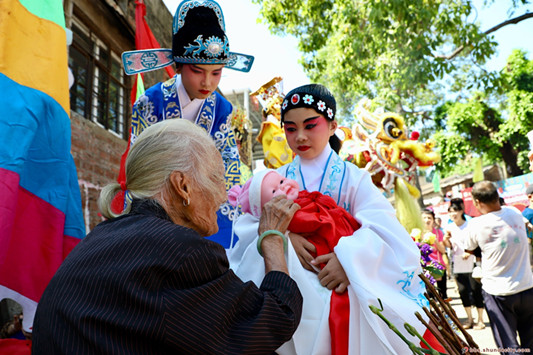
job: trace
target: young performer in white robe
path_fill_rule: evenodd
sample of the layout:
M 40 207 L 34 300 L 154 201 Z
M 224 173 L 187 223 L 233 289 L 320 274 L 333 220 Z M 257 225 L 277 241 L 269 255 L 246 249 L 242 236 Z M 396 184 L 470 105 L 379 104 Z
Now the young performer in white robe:
M 353 234 L 340 239 L 333 253 L 313 258 L 314 246 L 302 237 L 291 233 L 287 257 L 290 275 L 297 283 L 304 297 L 303 315 L 299 327 L 291 340 L 276 351 L 281 354 L 331 354 L 331 349 L 328 320 L 330 311 L 329 302 L 331 292 L 349 292 L 350 303 L 348 354 L 405 354 L 411 351 L 399 336 L 389 329 L 388 325 L 369 309 L 369 304 L 380 308 L 379 298 L 383 306 L 383 315 L 395 325 L 405 337 L 418 346 L 420 341 L 407 333 L 403 325 L 407 322 L 416 328 L 420 334 L 430 338 L 425 328 L 415 316 L 415 311 L 423 315 L 422 306 L 428 306 L 428 301 L 423 295 L 425 286 L 418 276 L 421 271 L 419 250 L 406 231 L 396 218 L 394 209 L 373 183 L 369 174 L 350 163 L 341 160 L 328 144 L 337 127 L 335 119 L 335 100 L 329 91 L 321 85 L 312 84 L 296 88 L 287 94 L 282 106 L 282 120 L 289 145 L 297 155 L 293 162 L 276 170 L 282 175 L 297 181 L 301 190 L 318 191 L 333 198 L 339 206 L 344 207 L 362 225 Z M 230 253 L 230 265 L 243 280 L 261 281 L 260 258 L 256 247 L 257 233 L 256 217 L 250 214 L 240 216 L 233 228 L 240 241 Z M 321 262 L 327 264 L 318 274 L 314 271 Z

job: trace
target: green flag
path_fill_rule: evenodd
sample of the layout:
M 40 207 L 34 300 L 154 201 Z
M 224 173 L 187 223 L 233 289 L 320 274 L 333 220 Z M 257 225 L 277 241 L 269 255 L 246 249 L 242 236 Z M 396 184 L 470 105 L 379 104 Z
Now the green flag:
M 435 171 L 433 175 L 432 181 L 434 192 L 441 192 L 440 181 L 440 173 L 439 171 Z
M 474 162 L 473 175 L 473 183 L 484 180 L 484 177 L 482 165 L 482 157 L 478 157 Z
M 143 79 L 140 73 L 138 73 L 137 76 L 137 82 L 135 100 L 136 100 L 142 95 L 144 94 L 145 90 L 144 86 Z

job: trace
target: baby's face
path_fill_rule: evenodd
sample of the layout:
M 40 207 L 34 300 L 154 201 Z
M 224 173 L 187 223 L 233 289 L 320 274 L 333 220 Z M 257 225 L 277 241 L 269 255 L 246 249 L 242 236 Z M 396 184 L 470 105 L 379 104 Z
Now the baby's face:
M 294 200 L 298 197 L 299 187 L 298 183 L 294 180 L 285 178 L 276 172 L 269 172 L 263 179 L 261 187 L 261 206 L 262 206 L 276 196 L 281 195 L 286 195 L 289 200 Z

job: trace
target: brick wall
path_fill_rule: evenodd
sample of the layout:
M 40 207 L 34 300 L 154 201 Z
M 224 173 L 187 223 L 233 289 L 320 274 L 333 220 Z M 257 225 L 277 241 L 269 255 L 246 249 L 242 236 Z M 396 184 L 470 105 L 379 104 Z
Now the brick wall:
M 120 163 L 120 159 L 127 146 L 126 141 L 107 131 L 100 126 L 84 118 L 75 112 L 71 112 L 72 145 L 71 150 L 77 170 L 78 178 L 81 194 L 83 214 L 87 233 L 104 219 L 100 214 L 97 205 L 97 200 L 101 190 L 105 185 L 116 180 L 119 171 Z
M 120 159 L 128 143 L 113 133 L 106 130 L 101 126 L 76 113 L 71 111 L 72 146 L 71 150 L 77 170 L 82 202 L 82 210 L 87 233 L 103 220 L 98 208 L 97 202 L 101 189 L 107 184 L 117 179 L 120 163 Z M 135 32 L 135 8 L 133 0 L 127 0 L 119 2 L 112 0 L 72 0 L 73 6 L 73 14 L 86 24 L 111 46 L 112 50 L 118 53 L 135 48 L 134 36 Z M 167 9 L 162 0 L 145 0 L 147 11 L 146 19 L 157 40 L 163 48 L 171 48 L 172 38 L 172 25 L 173 15 Z M 146 89 L 160 81 L 168 79 L 166 71 L 162 69 L 145 74 L 144 80 Z M 128 102 L 132 81 L 130 79 L 127 90 L 127 98 Z M 121 5 L 122 14 L 117 13 L 115 3 Z

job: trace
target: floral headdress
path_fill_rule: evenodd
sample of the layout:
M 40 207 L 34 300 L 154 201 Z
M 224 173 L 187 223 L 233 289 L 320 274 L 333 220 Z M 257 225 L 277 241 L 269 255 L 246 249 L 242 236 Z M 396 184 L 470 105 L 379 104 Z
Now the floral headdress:
M 285 97 L 281 107 L 281 120 L 283 123 L 285 113 L 294 108 L 312 108 L 318 113 L 324 115 L 325 118 L 329 120 L 334 120 L 336 111 L 336 102 L 334 97 L 328 89 L 322 85 L 318 84 L 310 84 L 308 85 L 301 86 L 290 91 Z

